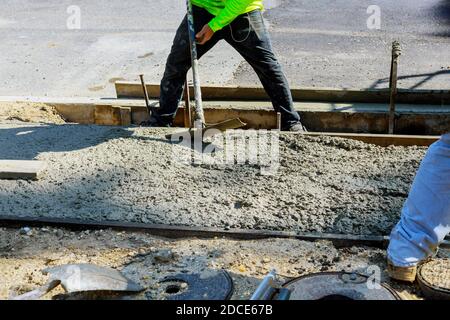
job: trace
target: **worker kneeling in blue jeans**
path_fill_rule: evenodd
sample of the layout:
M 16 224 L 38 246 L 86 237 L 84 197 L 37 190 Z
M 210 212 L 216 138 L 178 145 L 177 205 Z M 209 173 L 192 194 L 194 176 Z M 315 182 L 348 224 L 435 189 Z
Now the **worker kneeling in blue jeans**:
M 401 219 L 392 231 L 389 246 L 387 251 L 388 257 L 388 271 L 391 277 L 398 280 L 411 282 L 415 280 L 418 265 L 435 253 L 439 245 L 450 231 L 450 132 L 443 135 L 439 141 L 431 145 L 419 168 L 407 199 L 402 210 Z

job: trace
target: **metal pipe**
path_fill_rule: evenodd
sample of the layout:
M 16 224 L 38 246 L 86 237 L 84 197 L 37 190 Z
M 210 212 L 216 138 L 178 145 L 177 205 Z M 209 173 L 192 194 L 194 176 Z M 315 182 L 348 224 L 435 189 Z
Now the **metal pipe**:
M 279 112 L 277 112 L 277 130 L 280 131 L 281 131 L 281 113 Z
M 191 128 L 192 126 L 192 121 L 191 116 L 192 118 L 191 109 L 190 98 L 189 85 L 187 80 L 186 78 L 184 89 L 184 100 L 185 104 L 184 115 L 184 124 L 186 128 Z
M 276 271 L 272 270 L 262 281 L 256 290 L 251 297 L 250 300 L 266 300 L 270 299 L 270 295 L 271 297 L 275 291 L 274 283 L 276 276 Z
M 147 109 L 149 116 L 151 116 L 151 109 L 149 101 L 147 88 L 145 82 L 143 73 L 139 75 L 140 78 L 144 96 Z
M 203 111 L 202 99 L 201 92 L 200 80 L 198 68 L 198 61 L 196 41 L 196 36 L 192 5 L 191 1 L 187 0 L 187 17 L 190 47 L 191 51 L 191 58 L 193 75 L 193 79 L 195 100 L 195 105 L 194 109 L 195 111 L 194 124 L 197 129 L 203 129 L 205 125 L 205 119 Z
M 391 63 L 390 86 L 390 99 L 389 118 L 388 133 L 393 135 L 395 124 L 395 103 L 397 92 L 397 79 L 398 59 L 401 54 L 401 49 L 399 41 L 394 41 L 392 45 L 392 59 Z

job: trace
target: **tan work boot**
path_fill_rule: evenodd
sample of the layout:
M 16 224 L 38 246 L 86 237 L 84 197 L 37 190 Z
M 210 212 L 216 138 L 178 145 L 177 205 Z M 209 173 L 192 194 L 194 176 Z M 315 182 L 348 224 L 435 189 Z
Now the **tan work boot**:
M 406 282 L 411 282 L 411 283 L 415 281 L 417 273 L 417 266 L 406 267 L 402 267 L 396 266 L 389 260 L 387 262 L 387 269 L 389 276 L 393 279 Z

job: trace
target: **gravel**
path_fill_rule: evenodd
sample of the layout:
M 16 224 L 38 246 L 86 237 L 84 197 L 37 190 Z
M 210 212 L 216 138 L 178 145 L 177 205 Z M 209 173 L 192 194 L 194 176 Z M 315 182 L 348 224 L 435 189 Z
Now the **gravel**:
M 374 265 L 379 266 L 381 273 L 381 281 L 390 284 L 404 299 L 420 299 L 414 287 L 390 281 L 386 273 L 385 250 L 367 247 L 337 248 L 327 241 L 311 242 L 300 241 L 293 239 L 263 239 L 251 241 L 239 241 L 223 239 L 189 239 L 171 240 L 138 233 L 117 232 L 109 230 L 95 230 L 86 235 L 84 231 L 71 232 L 63 229 L 52 229 L 43 233 L 33 228 L 34 234 L 30 239 L 24 239 L 17 229 L 0 229 L 0 300 L 30 291 L 44 284 L 48 279 L 41 270 L 59 265 L 79 263 L 88 263 L 118 269 L 128 278 L 138 283 L 146 289 L 142 294 L 128 297 L 130 299 L 147 299 L 158 300 L 167 298 L 166 287 L 159 282 L 167 276 L 183 273 L 200 273 L 221 270 L 226 270 L 233 279 L 235 289 L 232 299 L 248 300 L 263 278 L 271 269 L 276 269 L 279 283 L 303 275 L 323 271 L 355 271 L 369 276 Z M 175 255 L 171 263 L 158 262 L 155 258 L 160 250 L 171 250 Z M 64 291 L 59 287 L 43 298 L 54 299 Z M 60 232 L 64 234 L 63 240 L 55 235 Z
M 425 281 L 433 286 L 445 289 L 450 290 L 450 259 L 436 259 L 438 260 L 433 260 L 424 264 L 421 270 L 421 275 Z

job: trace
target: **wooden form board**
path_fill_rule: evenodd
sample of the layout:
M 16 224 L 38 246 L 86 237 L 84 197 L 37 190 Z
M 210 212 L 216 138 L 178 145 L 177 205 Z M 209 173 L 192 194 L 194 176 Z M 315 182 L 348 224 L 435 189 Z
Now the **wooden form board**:
M 273 231 L 269 230 L 233 229 L 225 230 L 216 228 L 202 227 L 179 226 L 160 224 L 150 224 L 134 222 L 114 221 L 95 221 L 65 218 L 26 217 L 10 216 L 0 215 L 0 227 L 42 227 L 46 226 L 64 228 L 75 230 L 88 230 L 109 229 L 131 232 L 142 232 L 158 236 L 169 238 L 198 238 L 207 239 L 219 237 L 241 240 L 248 240 L 274 238 L 296 239 L 306 241 L 316 241 L 325 240 L 330 241 L 337 247 L 345 247 L 361 245 L 385 248 L 389 242 L 389 236 L 365 235 L 334 234 L 307 232 Z M 450 241 L 446 240 L 441 245 L 441 247 L 450 248 Z
M 390 95 L 389 89 L 361 89 L 317 88 L 304 88 L 292 87 L 291 91 L 294 101 L 348 102 L 383 103 L 389 103 Z M 202 87 L 202 97 L 206 100 L 268 100 L 268 96 L 261 86 L 250 86 L 246 87 L 240 86 L 222 86 L 206 85 Z M 397 99 L 397 103 L 439 105 L 450 104 L 450 90 L 406 89 L 398 89 Z M 116 81 L 115 86 L 118 98 L 143 98 L 143 92 L 141 83 L 129 81 Z M 160 84 L 147 84 L 147 90 L 150 98 L 154 99 L 159 98 L 160 88 Z M 193 88 L 190 86 L 191 96 L 193 96 Z
M 41 175 L 45 168 L 45 163 L 41 161 L 31 160 L 0 160 L 0 179 L 38 179 Z

